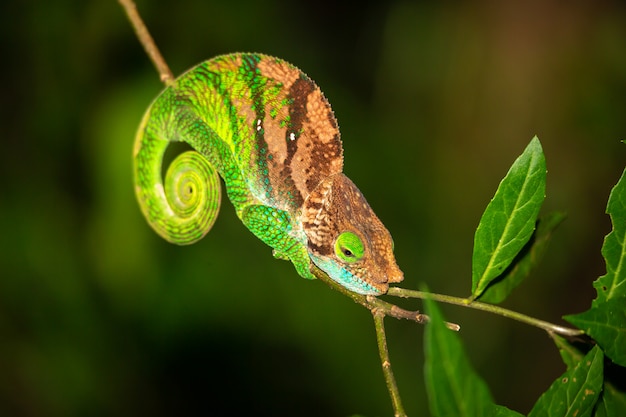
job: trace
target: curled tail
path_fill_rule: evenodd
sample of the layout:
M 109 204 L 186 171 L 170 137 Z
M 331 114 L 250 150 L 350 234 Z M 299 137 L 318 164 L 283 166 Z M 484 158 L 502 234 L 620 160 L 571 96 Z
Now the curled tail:
M 177 156 L 168 167 L 164 177 L 162 173 L 162 161 L 169 142 L 181 140 L 176 130 L 174 120 L 176 114 L 172 111 L 170 99 L 171 95 L 171 86 L 161 94 L 146 112 L 136 136 L 134 154 L 134 166 L 135 192 L 142 211 L 151 227 L 161 236 L 169 242 L 181 245 L 194 243 L 206 235 L 213 225 L 219 212 L 221 195 L 220 180 L 217 172 L 205 156 L 195 151 L 187 151 Z

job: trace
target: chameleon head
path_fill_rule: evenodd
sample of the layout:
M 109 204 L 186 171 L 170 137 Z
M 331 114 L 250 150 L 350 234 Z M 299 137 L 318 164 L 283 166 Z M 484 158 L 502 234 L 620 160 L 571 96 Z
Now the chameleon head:
M 397 265 L 393 252 L 393 242 L 390 234 L 372 210 L 362 194 L 350 179 L 341 172 L 327 178 L 320 183 L 307 198 L 302 208 L 302 220 L 303 228 L 308 240 L 308 252 L 313 263 L 341 285 L 357 293 L 369 295 L 380 295 L 386 293 L 390 283 L 396 283 L 403 280 L 403 274 Z

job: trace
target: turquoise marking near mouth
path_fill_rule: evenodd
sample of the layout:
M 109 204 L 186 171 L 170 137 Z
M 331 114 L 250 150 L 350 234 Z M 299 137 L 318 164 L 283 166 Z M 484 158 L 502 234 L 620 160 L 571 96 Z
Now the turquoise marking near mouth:
M 381 291 L 377 289 L 332 260 L 319 257 L 309 252 L 309 255 L 314 264 L 327 274 L 330 278 L 346 288 L 357 293 L 364 295 L 380 295 Z

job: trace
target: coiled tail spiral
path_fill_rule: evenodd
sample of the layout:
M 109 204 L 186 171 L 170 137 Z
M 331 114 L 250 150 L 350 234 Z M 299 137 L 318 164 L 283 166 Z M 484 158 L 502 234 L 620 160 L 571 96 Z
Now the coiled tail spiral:
M 180 245 L 192 244 L 205 236 L 214 224 L 219 211 L 221 195 L 220 178 L 217 172 L 203 155 L 195 151 L 187 151 L 177 156 L 168 167 L 164 180 L 162 176 L 162 163 L 165 151 L 171 140 L 176 140 L 176 133 L 167 131 L 163 118 L 158 115 L 158 98 L 145 115 L 136 138 L 134 157 L 134 173 L 137 198 L 142 211 L 151 227 L 167 241 Z

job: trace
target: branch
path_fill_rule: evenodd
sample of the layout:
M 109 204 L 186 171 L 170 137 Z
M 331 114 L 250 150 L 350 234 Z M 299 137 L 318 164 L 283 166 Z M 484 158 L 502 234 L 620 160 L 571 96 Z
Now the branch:
M 461 306 L 479 310 L 485 311 L 525 323 L 544 330 L 550 333 L 554 333 L 569 337 L 581 336 L 585 334 L 582 330 L 570 328 L 551 323 L 491 304 L 475 301 L 468 301 L 468 299 L 439 294 L 430 293 L 394 287 L 389 289 L 388 295 L 406 298 L 416 298 L 420 299 L 429 298 L 439 302 Z
M 161 81 L 167 86 L 173 83 L 174 77 L 166 62 L 160 52 L 137 10 L 137 8 L 133 0 L 119 0 L 135 30 L 137 36 L 140 42 L 143 46 L 148 56 L 155 66 L 160 76 Z
M 406 413 L 403 408 L 400 396 L 390 362 L 386 339 L 384 324 L 384 320 L 385 314 L 373 308 L 372 312 L 374 319 L 376 331 L 378 347 L 383 371 L 385 379 L 391 398 L 395 417 L 406 417 Z
M 406 310 L 394 304 L 385 301 L 374 296 L 361 295 L 347 289 L 333 280 L 325 273 L 317 267 L 313 265 L 311 271 L 316 277 L 337 291 L 350 298 L 355 302 L 362 305 L 371 311 L 374 312 L 399 319 L 407 319 L 422 324 L 429 320 L 428 316 L 417 311 Z M 446 322 L 446 326 L 452 330 L 457 331 L 461 328 L 458 324 Z

